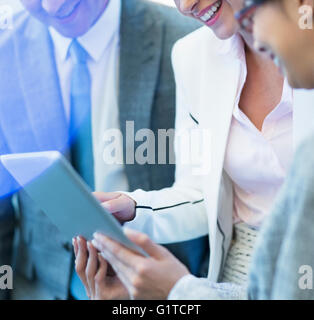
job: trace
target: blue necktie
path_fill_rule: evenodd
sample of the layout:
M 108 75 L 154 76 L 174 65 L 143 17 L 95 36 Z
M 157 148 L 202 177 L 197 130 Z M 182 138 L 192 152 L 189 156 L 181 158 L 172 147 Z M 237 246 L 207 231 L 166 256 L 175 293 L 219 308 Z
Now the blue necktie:
M 94 175 L 92 139 L 91 112 L 91 77 L 87 66 L 88 54 L 75 39 L 73 40 L 69 50 L 73 63 L 73 67 L 71 81 L 71 106 L 70 127 L 71 147 L 72 163 L 74 167 L 89 186 L 94 190 Z
M 71 148 L 72 164 L 87 184 L 93 189 L 94 185 L 92 138 L 91 113 L 91 77 L 87 66 L 88 54 L 75 39 L 73 40 L 69 50 L 73 63 L 73 67 L 71 81 L 71 107 L 70 126 Z M 78 300 L 84 300 L 88 299 L 83 285 L 73 269 L 70 287 L 71 295 Z

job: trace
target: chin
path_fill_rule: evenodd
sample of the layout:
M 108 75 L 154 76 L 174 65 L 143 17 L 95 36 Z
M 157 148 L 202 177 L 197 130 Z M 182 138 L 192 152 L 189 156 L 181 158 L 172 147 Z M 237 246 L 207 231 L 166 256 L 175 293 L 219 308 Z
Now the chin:
M 56 26 L 54 28 L 63 36 L 69 38 L 75 38 L 79 37 L 83 35 L 87 32 L 89 28 L 82 28 L 84 27 L 76 28 L 71 27 L 67 28 L 64 28 Z
M 227 29 L 225 27 L 221 28 L 218 28 L 212 31 L 215 33 L 216 37 L 217 37 L 222 40 L 224 40 L 228 39 L 234 35 L 235 34 L 235 30 L 231 29 Z
M 314 89 L 314 78 L 313 74 L 310 74 L 306 80 L 304 82 L 304 86 L 302 86 L 306 89 Z
M 222 33 L 218 32 L 215 32 L 215 34 L 219 39 L 224 40 L 228 39 L 234 35 L 234 33 L 228 33 L 220 32 Z
M 307 81 L 303 79 L 297 79 L 292 77 L 288 77 L 288 80 L 289 84 L 292 88 L 299 89 L 314 89 L 314 79 L 311 81 Z
M 314 81 L 309 81 L 311 82 L 307 82 L 301 87 L 299 88 L 310 89 L 308 90 L 312 89 L 310 90 L 314 89 Z
M 222 40 L 225 40 L 233 36 L 237 31 L 237 26 L 232 23 L 225 23 L 225 21 L 221 21 L 219 25 L 215 26 L 212 30 L 217 37 Z
M 287 75 L 288 82 L 290 86 L 291 87 L 297 89 L 303 88 L 302 87 L 299 82 L 298 80 L 293 77 L 292 77 L 289 75 Z

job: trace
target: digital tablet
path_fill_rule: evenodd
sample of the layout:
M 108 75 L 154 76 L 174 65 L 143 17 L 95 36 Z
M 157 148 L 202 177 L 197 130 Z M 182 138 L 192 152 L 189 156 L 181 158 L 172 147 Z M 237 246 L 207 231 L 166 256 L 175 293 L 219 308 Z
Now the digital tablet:
M 93 239 L 93 233 L 97 231 L 117 241 L 127 247 L 147 257 L 147 254 L 144 250 L 133 243 L 126 237 L 120 224 L 111 213 L 104 209 L 93 195 L 90 189 L 76 172 L 67 160 L 57 151 L 44 152 L 13 154 L 1 156 L 0 159 L 4 166 L 13 177 L 48 217 L 51 221 L 70 242 L 73 237 L 80 235 L 89 240 Z

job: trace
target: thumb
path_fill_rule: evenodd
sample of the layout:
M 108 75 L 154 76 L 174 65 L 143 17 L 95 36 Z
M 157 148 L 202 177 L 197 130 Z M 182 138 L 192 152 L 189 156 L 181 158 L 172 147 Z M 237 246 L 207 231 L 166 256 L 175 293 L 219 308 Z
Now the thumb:
M 122 194 L 116 198 L 108 201 L 104 203 L 102 203 L 102 206 L 115 216 L 120 222 L 124 222 L 129 221 L 134 219 L 135 215 L 135 202 L 130 198 Z
M 144 250 L 148 255 L 159 260 L 160 259 L 164 258 L 170 254 L 168 250 L 167 250 L 163 247 L 153 242 L 147 235 L 131 229 L 125 228 L 124 227 L 124 232 L 129 239 Z
M 117 192 L 93 192 L 94 197 L 96 197 L 96 199 L 102 203 L 119 197 L 121 194 Z

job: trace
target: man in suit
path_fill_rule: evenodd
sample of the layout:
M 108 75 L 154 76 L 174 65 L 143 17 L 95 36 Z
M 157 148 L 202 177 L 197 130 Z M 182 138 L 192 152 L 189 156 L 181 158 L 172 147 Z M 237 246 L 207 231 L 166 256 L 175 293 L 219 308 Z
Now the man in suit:
M 165 129 L 174 128 L 175 88 L 170 58 L 171 48 L 176 40 L 199 26 L 177 14 L 176 10 L 141 0 L 21 0 L 27 10 L 15 16 L 13 30 L 5 30 L 0 33 L 0 104 L 0 154 L 57 149 L 72 158 L 73 165 L 91 187 L 101 191 L 142 189 L 152 190 L 170 186 L 174 178 L 174 165 L 143 165 L 137 164 L 107 165 L 103 162 L 102 153 L 104 147 L 103 134 L 108 129 L 119 128 L 126 137 L 126 121 L 134 121 L 134 131 L 149 127 L 156 134 L 159 128 Z M 83 289 L 74 272 L 72 247 L 22 190 L 13 196 L 13 202 L 9 196 L 1 200 L 0 215 L 0 265 L 10 264 L 13 256 L 15 270 L 13 299 L 51 299 L 84 298 Z M 207 238 L 202 238 L 183 243 L 169 245 L 170 249 L 196 274 L 204 273 L 208 253 Z M 6 181 L 0 188 L 1 196 L 17 191 L 3 167 L 0 171 L 1 181 Z M 129 141 L 124 141 L 124 150 L 130 147 Z M 84 116 L 78 117 L 78 111 L 84 109 Z M 141 142 L 135 142 L 135 149 Z

